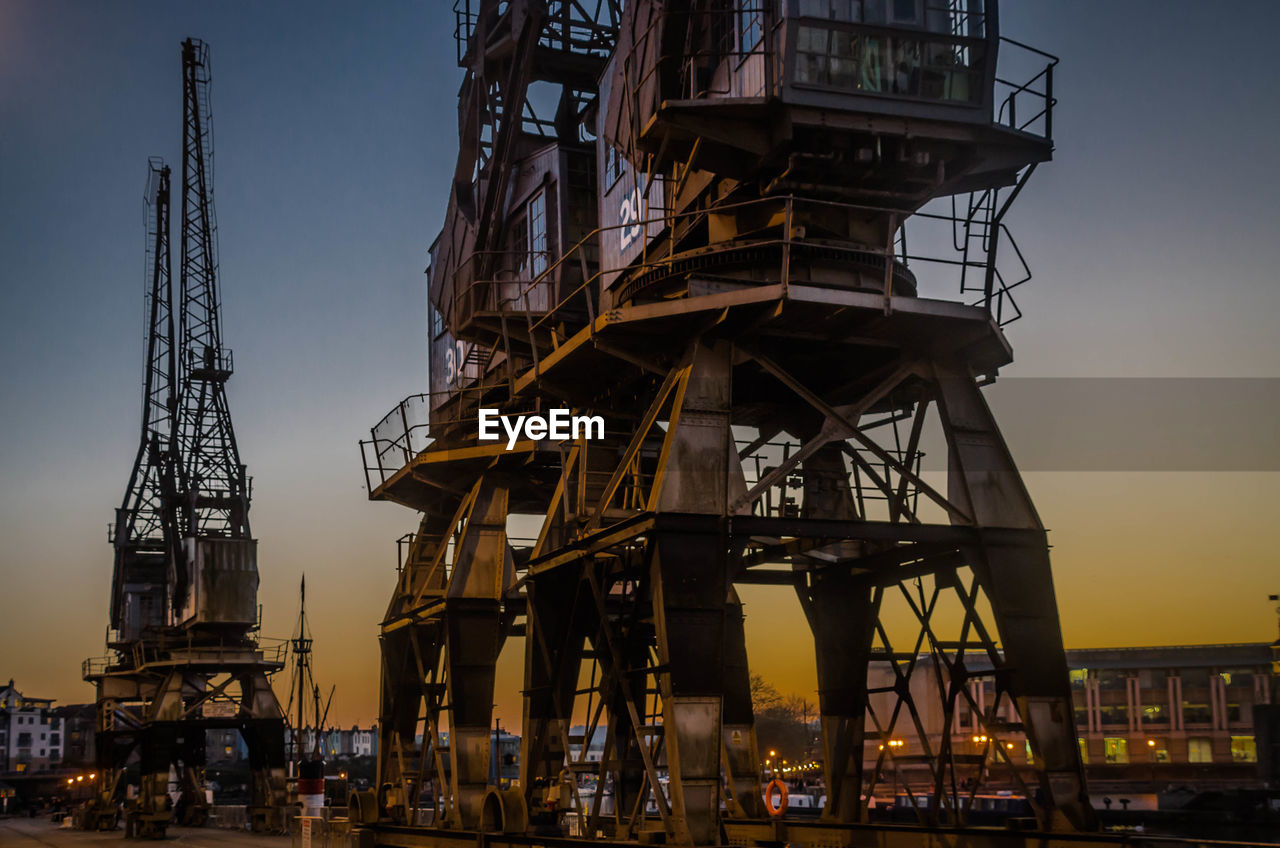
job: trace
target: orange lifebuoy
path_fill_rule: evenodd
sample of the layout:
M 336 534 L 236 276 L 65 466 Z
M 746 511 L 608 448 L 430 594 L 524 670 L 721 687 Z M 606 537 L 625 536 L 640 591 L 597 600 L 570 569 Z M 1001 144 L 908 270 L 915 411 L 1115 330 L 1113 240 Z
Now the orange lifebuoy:
M 788 807 L 789 792 L 786 784 L 778 779 L 774 779 L 767 785 L 765 793 L 765 803 L 771 817 L 780 817 L 784 814 Z

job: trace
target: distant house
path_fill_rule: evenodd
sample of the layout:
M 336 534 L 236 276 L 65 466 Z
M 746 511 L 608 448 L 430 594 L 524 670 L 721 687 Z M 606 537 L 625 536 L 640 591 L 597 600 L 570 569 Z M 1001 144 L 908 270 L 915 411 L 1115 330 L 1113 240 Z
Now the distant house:
M 322 731 L 320 735 L 320 752 L 326 759 L 331 760 L 339 758 L 376 756 L 377 750 L 377 730 L 376 725 L 363 729 L 355 725 L 349 729 L 329 728 Z M 315 732 L 313 728 L 305 727 L 301 735 L 302 754 L 308 755 L 315 749 Z M 286 749 L 292 745 L 291 733 L 286 734 Z
M 62 750 L 62 766 L 76 765 L 91 766 L 96 760 L 97 707 L 94 703 L 67 705 L 53 708 L 50 715 L 63 721 Z
M 17 690 L 12 677 L 6 686 L 0 689 L 0 773 L 20 773 L 46 771 L 60 767 L 63 761 L 64 739 L 64 720 L 56 715 L 52 707 L 53 699 L 27 697 Z

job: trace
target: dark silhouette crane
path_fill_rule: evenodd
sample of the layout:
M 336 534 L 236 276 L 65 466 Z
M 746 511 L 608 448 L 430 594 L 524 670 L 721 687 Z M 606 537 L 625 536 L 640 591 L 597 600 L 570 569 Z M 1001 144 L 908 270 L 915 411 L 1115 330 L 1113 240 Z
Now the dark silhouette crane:
M 151 159 L 147 193 L 148 321 L 141 438 L 128 485 L 111 534 L 115 556 L 107 659 L 85 661 L 84 676 L 98 688 L 100 792 L 86 808 L 81 825 L 94 828 L 114 827 L 124 790 L 124 769 L 136 751 L 141 767 L 140 791 L 127 809 L 130 833 L 161 838 L 171 818 L 189 826 L 203 824 L 209 812 L 204 779 L 206 731 L 237 729 L 247 744 L 252 775 L 251 821 L 257 830 L 281 828 L 285 801 L 284 717 L 270 685 L 270 676 L 283 667 L 283 643 L 270 652 L 258 640 L 256 543 L 249 529 L 250 485 L 236 443 L 226 393 L 233 357 L 222 345 L 213 174 L 209 49 L 202 41 L 188 38 L 182 45 L 183 132 L 177 317 L 171 275 L 171 171 L 160 159 Z M 170 769 L 177 771 L 180 797 L 170 805 Z

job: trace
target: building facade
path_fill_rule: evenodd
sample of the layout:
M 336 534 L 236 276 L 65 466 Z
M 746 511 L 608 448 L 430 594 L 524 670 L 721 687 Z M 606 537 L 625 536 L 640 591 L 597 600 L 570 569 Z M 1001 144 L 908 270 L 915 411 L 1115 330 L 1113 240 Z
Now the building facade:
M 1275 703 L 1277 696 L 1270 643 L 1067 650 L 1078 743 L 1093 790 L 1105 790 L 1111 785 L 1141 784 L 1158 789 L 1189 784 L 1202 788 L 1260 785 L 1263 777 L 1259 765 L 1259 732 L 1255 730 L 1255 708 Z M 966 692 L 956 697 L 948 741 L 951 751 L 974 758 L 1011 763 L 1019 771 L 1034 765 L 1034 757 L 1008 696 L 997 696 L 997 684 L 986 656 L 965 656 Z M 936 673 L 931 657 L 919 656 L 907 680 L 930 748 L 936 751 L 948 726 L 942 697 L 936 693 L 947 677 Z M 889 747 L 889 764 L 899 763 L 908 780 L 912 758 L 925 746 L 911 721 L 901 721 L 890 734 L 868 719 L 863 758 L 870 768 Z M 871 669 L 869 689 L 892 690 L 895 672 L 884 662 Z M 871 710 L 881 717 L 892 713 L 895 697 L 890 690 L 871 696 Z
M 96 738 L 97 708 L 94 703 L 69 705 L 53 708 L 51 712 L 52 717 L 62 720 L 62 767 L 77 766 L 96 766 Z
M 63 760 L 64 732 L 64 720 L 53 713 L 52 700 L 25 696 L 17 690 L 12 677 L 6 686 L 0 689 L 0 772 L 23 773 L 46 771 L 60 768 Z
M 320 733 L 320 752 L 327 759 L 376 756 L 377 751 L 377 734 L 376 725 L 363 729 L 353 725 L 350 729 L 328 728 Z M 303 755 L 309 755 L 316 748 L 316 736 L 313 728 L 308 727 L 303 729 L 301 742 Z M 287 736 L 286 747 L 292 745 L 291 737 Z
M 1162 765 L 1251 765 L 1259 762 L 1253 707 L 1273 703 L 1270 644 L 1249 644 L 1089 650 L 1069 652 L 1076 720 L 1087 765 L 1120 766 L 1142 763 Z

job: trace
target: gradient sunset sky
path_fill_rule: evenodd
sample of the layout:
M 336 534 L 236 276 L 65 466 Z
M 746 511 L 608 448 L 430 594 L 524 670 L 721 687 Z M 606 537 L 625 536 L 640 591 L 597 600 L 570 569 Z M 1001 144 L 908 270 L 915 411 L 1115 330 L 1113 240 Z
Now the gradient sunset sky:
M 93 700 L 79 662 L 103 652 L 112 557 L 105 535 L 137 448 L 143 351 L 143 191 L 147 157 L 160 154 L 176 165 L 181 151 L 180 41 L 191 35 L 211 44 L 224 337 L 238 368 L 227 389 L 243 457 L 254 479 L 253 528 L 258 540 L 265 636 L 288 637 L 297 614 L 297 580 L 306 570 L 319 680 L 338 684 L 332 715 L 339 724 L 368 723 L 377 716 L 377 628 L 395 577 L 395 538 L 417 527 L 412 512 L 367 500 L 357 440 L 403 396 L 426 390 L 426 249 L 441 224 L 456 154 L 456 65 L 449 2 L 123 2 L 0 0 L 0 675 L 27 693 L 68 703 Z M 1280 176 L 1274 163 L 1280 131 L 1279 4 L 1265 0 L 1221 5 L 1163 0 L 1035 0 L 1002 7 L 1002 33 L 1058 55 L 1055 161 L 1042 167 L 1015 206 L 1009 223 L 1036 275 L 1018 299 L 1027 317 L 1009 327 L 1017 377 L 1129 377 L 1280 378 Z M 1265 596 L 1280 591 L 1280 560 L 1272 534 L 1280 501 L 1280 475 L 1273 471 L 1029 471 L 1028 484 L 1051 534 L 1057 590 L 1068 647 L 1274 640 L 1277 616 Z M 753 666 L 784 691 L 811 696 L 816 685 L 806 628 L 792 596 L 746 590 Z M 517 644 L 503 656 L 505 689 L 497 699 L 504 726 L 520 723 Z M 1037 433 L 1009 432 L 1015 456 Z M 1209 448 L 1187 439 L 1187 453 Z

